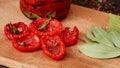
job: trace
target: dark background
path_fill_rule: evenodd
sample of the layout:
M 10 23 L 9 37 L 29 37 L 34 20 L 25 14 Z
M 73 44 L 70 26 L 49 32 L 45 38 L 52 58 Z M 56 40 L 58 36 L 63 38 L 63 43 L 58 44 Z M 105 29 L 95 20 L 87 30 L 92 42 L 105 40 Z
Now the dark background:
M 105 12 L 110 13 L 111 13 L 115 14 L 120 15 L 120 0 L 71 0 L 71 3 L 77 4 L 83 6 L 94 9 Z

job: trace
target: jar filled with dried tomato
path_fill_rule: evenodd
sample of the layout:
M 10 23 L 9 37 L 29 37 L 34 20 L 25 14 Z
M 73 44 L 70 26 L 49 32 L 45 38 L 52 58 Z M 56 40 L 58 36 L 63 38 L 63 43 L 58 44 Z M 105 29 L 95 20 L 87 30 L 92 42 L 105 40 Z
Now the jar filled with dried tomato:
M 67 15 L 69 11 L 70 5 L 70 0 L 20 0 L 20 7 L 22 11 L 27 17 L 31 19 L 35 19 L 41 17 L 52 17 L 56 19 L 62 19 L 67 16 Z

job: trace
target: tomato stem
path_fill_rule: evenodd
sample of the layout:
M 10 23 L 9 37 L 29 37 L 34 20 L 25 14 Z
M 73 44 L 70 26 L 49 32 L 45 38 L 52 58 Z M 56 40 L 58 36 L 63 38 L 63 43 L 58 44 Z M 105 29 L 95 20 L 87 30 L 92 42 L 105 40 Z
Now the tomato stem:
M 10 24 L 9 28 L 11 33 L 15 34 L 19 34 L 20 33 L 18 29 L 14 26 L 12 26 L 14 25 L 10 23 Z

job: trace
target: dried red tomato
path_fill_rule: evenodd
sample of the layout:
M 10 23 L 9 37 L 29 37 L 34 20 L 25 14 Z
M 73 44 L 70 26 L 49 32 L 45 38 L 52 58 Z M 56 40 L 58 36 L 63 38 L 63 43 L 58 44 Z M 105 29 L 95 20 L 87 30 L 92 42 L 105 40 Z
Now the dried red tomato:
M 64 18 L 68 15 L 68 12 L 70 8 L 70 0 L 20 0 L 20 7 L 23 12 L 25 15 L 26 16 L 31 19 L 37 19 L 38 16 L 43 17 L 44 18 L 45 17 L 49 17 L 47 18 L 52 17 L 60 20 Z M 52 12 L 50 15 L 49 12 L 50 12 L 52 11 Z M 64 14 L 63 16 L 63 14 L 63 12 L 66 12 Z M 36 15 L 33 14 L 37 14 L 37 18 Z M 55 16 L 50 16 L 53 15 Z M 62 11 L 63 11 L 62 13 L 61 11 Z M 60 15 L 61 13 L 62 15 Z
M 58 21 L 54 19 L 49 19 L 51 18 L 47 19 L 49 18 L 40 18 L 36 20 L 35 20 L 31 23 L 30 24 L 30 31 L 34 33 L 40 37 L 43 35 L 57 35 L 61 33 L 62 31 L 62 24 Z
M 61 37 L 66 45 L 68 46 L 73 45 L 77 43 L 79 31 L 77 27 L 75 26 L 73 29 L 69 27 L 66 27 L 62 32 Z
M 55 35 L 53 36 L 42 36 L 41 41 L 41 45 L 44 53 L 48 56 L 56 60 L 59 60 L 64 58 L 66 52 L 66 48 L 62 40 L 59 36 Z
M 40 48 L 40 41 L 38 36 L 32 33 L 30 33 L 21 37 L 15 38 L 14 37 L 12 41 L 14 48 L 15 48 L 20 51 L 24 52 L 28 52 L 38 50 L 36 49 Z
M 13 37 L 19 37 L 23 36 L 28 33 L 28 29 L 27 25 L 22 22 L 18 22 L 13 24 L 10 23 L 5 25 L 4 28 L 4 32 L 9 39 L 13 39 Z
M 59 3 L 51 4 L 47 4 L 39 7 L 36 9 L 43 10 L 50 10 L 55 11 L 56 10 L 63 9 L 65 5 L 65 3 L 63 2 L 57 2 Z

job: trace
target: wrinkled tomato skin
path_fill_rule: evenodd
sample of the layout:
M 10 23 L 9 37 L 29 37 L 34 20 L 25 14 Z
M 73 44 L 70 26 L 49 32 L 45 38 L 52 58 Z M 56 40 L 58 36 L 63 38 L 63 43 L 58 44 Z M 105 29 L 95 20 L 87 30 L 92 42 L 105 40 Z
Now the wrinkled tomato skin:
M 77 27 L 75 26 L 72 30 L 70 27 L 66 27 L 62 32 L 61 37 L 66 45 L 66 46 L 70 46 L 76 44 L 78 39 L 79 31 Z
M 28 26 L 22 22 L 18 22 L 13 24 L 12 25 L 17 28 L 21 28 L 23 30 L 18 34 L 14 34 L 11 32 L 9 26 L 10 28 L 10 23 L 6 24 L 4 27 L 4 32 L 8 39 L 12 40 L 15 36 L 15 38 L 20 37 L 26 35 L 28 32 Z
M 32 23 L 31 21 L 29 28 L 30 26 L 30 31 L 34 33 L 40 37 L 44 35 L 57 35 L 61 34 L 62 30 L 62 26 L 61 22 L 57 21 L 59 20 L 51 19 L 48 25 L 42 30 L 38 30 L 38 28 L 42 26 L 48 18 L 40 18 L 36 20 L 35 19 Z
M 66 53 L 66 48 L 62 40 L 59 36 L 56 35 L 52 36 L 42 36 L 40 43 L 41 42 L 42 49 L 45 54 L 51 58 L 57 60 L 59 60 L 63 59 Z M 55 37 L 57 40 L 58 45 L 57 46 L 53 46 L 51 43 L 51 42 Z
M 37 36 L 38 35 L 36 35 L 32 33 L 29 33 L 21 37 L 17 38 L 13 38 L 12 43 L 14 48 L 22 52 L 30 52 L 35 51 L 39 49 L 41 45 L 40 46 L 40 41 L 38 37 Z M 21 45 L 17 44 L 20 42 L 25 42 L 27 44 L 25 45 Z M 36 36 L 38 38 L 36 40 Z

